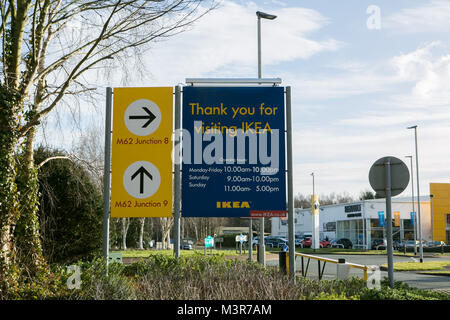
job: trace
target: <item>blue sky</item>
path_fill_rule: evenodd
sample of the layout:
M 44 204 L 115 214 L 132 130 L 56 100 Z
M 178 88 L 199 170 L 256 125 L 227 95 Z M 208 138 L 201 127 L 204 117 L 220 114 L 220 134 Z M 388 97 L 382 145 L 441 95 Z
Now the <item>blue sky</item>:
M 294 137 L 294 169 L 295 193 L 311 194 L 312 190 L 311 172 L 315 172 L 316 191 L 320 194 L 348 192 L 356 197 L 360 191 L 370 189 L 368 174 L 371 164 L 383 156 L 392 155 L 409 162 L 404 156 L 414 154 L 414 138 L 412 130 L 406 130 L 407 126 L 418 124 L 421 195 L 428 194 L 430 182 L 450 182 L 450 32 L 450 1 L 446 0 L 349 0 L 255 1 L 223 0 L 220 7 L 195 24 L 189 31 L 153 45 L 143 58 L 145 69 L 144 76 L 127 76 L 117 67 L 109 78 L 95 79 L 102 95 L 105 86 L 170 86 L 182 83 L 189 77 L 257 77 L 256 10 L 277 14 L 278 18 L 272 21 L 262 20 L 263 77 L 282 77 L 284 85 L 291 85 L 293 94 Z M 372 17 L 366 11 L 371 5 L 380 9 L 381 29 L 369 29 L 366 22 Z M 85 111 L 90 117 L 83 118 L 85 128 L 93 122 L 103 124 L 102 114 Z M 65 145 L 77 135 L 67 133 L 51 143 Z M 104 100 L 98 99 L 99 110 L 103 110 Z M 410 187 L 401 196 L 408 195 Z

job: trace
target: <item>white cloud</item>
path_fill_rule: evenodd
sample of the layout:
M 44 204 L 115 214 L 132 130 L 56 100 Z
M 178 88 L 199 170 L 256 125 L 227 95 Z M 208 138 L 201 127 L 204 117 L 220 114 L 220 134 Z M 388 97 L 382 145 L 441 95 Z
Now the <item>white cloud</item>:
M 401 55 L 393 58 L 392 63 L 396 70 L 399 78 L 404 81 L 415 82 L 414 86 L 411 93 L 413 97 L 425 103 L 429 103 L 435 99 L 442 102 L 442 97 L 446 97 L 447 102 L 450 97 L 450 54 L 434 58 L 433 53 L 433 49 L 443 44 L 436 42 L 432 42 L 408 54 Z
M 255 12 L 259 9 L 254 3 L 240 4 L 225 0 L 220 7 L 199 20 L 191 30 L 180 35 L 172 38 L 167 42 L 159 42 L 146 57 L 147 64 L 154 80 L 161 82 L 173 81 L 174 77 L 180 81 L 187 77 L 204 77 L 218 71 L 224 76 L 228 74 L 238 77 L 257 76 L 257 20 Z M 306 59 L 320 52 L 338 49 L 343 44 L 334 39 L 313 40 L 308 36 L 331 22 L 316 10 L 291 7 L 276 10 L 272 13 L 278 16 L 274 21 L 262 20 L 262 61 L 264 65 L 276 64 L 297 59 Z
M 447 0 L 431 0 L 426 4 L 413 8 L 404 9 L 399 12 L 392 15 L 383 20 L 383 27 L 400 33 L 411 33 L 434 32 L 447 32 L 450 28 L 450 2 Z

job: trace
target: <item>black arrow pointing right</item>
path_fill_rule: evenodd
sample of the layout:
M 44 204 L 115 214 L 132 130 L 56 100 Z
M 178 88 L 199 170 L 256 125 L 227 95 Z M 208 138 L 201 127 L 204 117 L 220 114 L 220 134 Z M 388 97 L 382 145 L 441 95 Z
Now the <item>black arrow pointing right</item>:
M 131 176 L 131 180 L 135 180 L 133 179 L 138 175 L 140 175 L 140 194 L 143 194 L 144 192 L 144 175 L 147 175 L 152 181 L 153 179 L 153 178 L 151 174 L 142 166 Z
M 152 121 L 156 119 L 156 116 L 146 107 L 142 107 L 143 109 L 147 114 L 148 115 L 133 115 L 129 116 L 129 119 L 132 120 L 136 120 L 143 119 L 148 120 L 142 127 L 142 128 L 146 128 Z

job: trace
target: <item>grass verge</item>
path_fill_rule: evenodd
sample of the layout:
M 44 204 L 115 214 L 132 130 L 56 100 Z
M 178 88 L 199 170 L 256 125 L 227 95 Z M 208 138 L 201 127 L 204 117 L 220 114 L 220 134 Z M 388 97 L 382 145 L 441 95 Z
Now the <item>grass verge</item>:
M 425 261 L 421 263 L 419 262 L 402 262 L 394 263 L 394 271 L 416 271 L 439 270 L 445 270 L 445 267 L 450 267 L 450 261 Z M 387 268 L 387 264 L 384 264 L 380 266 L 383 268 Z

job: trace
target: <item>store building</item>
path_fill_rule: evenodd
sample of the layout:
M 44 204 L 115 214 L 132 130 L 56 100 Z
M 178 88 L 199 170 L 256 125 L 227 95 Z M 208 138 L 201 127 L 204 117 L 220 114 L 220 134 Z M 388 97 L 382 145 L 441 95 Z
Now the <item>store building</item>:
M 370 249 L 372 239 L 386 239 L 386 230 L 385 226 L 386 208 L 385 199 L 375 199 L 335 205 L 321 206 L 319 213 L 319 221 L 320 239 L 331 239 L 346 238 L 351 240 L 354 248 Z M 435 186 L 430 189 L 434 192 L 433 203 L 434 213 L 432 226 L 430 196 L 421 196 L 420 201 L 422 232 L 422 240 L 431 241 L 434 234 L 436 242 L 442 238 L 442 228 L 449 227 L 448 223 L 444 226 L 443 222 L 450 214 L 450 198 L 446 188 Z M 400 198 L 392 198 L 392 209 L 393 241 L 414 240 L 414 230 L 412 216 L 412 205 L 411 198 L 404 197 Z M 312 225 L 311 208 L 301 209 L 296 208 L 294 220 L 296 234 L 312 233 Z M 272 235 L 288 236 L 288 229 L 287 218 L 272 218 Z M 417 202 L 415 202 L 415 211 L 417 212 Z M 447 230 L 447 241 L 449 232 Z
M 450 244 L 450 183 L 431 183 L 430 186 L 431 208 L 432 218 L 431 222 L 432 234 L 432 241 L 443 241 L 448 244 Z

